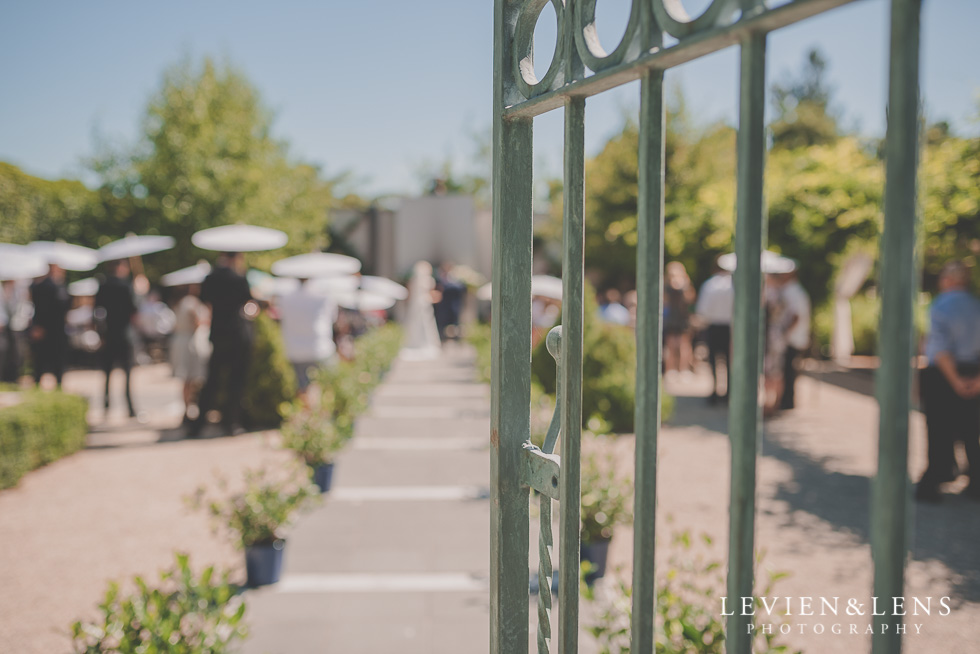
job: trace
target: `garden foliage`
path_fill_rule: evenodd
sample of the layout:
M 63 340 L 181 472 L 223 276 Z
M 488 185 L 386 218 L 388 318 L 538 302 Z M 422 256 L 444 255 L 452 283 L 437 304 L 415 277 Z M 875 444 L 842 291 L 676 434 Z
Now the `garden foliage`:
M 246 607 L 236 588 L 228 583 L 228 572 L 216 580 L 213 567 L 208 567 L 198 575 L 191 571 L 187 554 L 177 554 L 175 567 L 161 574 L 161 585 L 151 588 L 140 576 L 134 579 L 137 592 L 125 596 L 117 583 L 110 583 L 100 609 L 101 617 L 98 622 L 89 623 L 75 622 L 71 628 L 75 653 L 82 654 L 224 654 L 231 651 L 234 643 L 246 635 L 243 619 Z
M 713 543 L 709 535 L 703 533 L 698 544 L 688 531 L 673 535 L 670 544 L 670 554 L 666 571 L 659 574 L 656 583 L 655 654 L 723 654 L 725 650 L 725 625 L 721 616 L 719 598 L 725 595 L 724 569 L 721 563 L 710 558 L 706 551 Z M 598 589 L 582 584 L 581 590 L 585 599 L 594 606 L 584 614 L 592 616 L 584 625 L 586 630 L 597 641 L 599 654 L 631 654 L 630 632 L 632 616 L 631 585 L 620 575 L 609 588 Z M 772 620 L 776 627 L 773 632 L 764 634 L 757 628 L 752 650 L 761 654 L 789 653 L 791 648 L 780 642 L 778 625 L 787 619 L 783 616 L 774 616 Z M 763 589 L 755 593 L 758 607 L 759 598 L 772 595 L 774 586 L 786 573 L 769 573 Z
M 218 477 L 218 488 L 221 493 L 221 498 L 208 498 L 206 488 L 200 487 L 191 501 L 194 505 L 205 508 L 214 520 L 216 527 L 225 527 L 232 535 L 236 543 L 243 548 L 258 545 L 267 545 L 283 537 L 281 531 L 288 523 L 296 510 L 306 505 L 313 499 L 319 497 L 320 493 L 305 474 L 290 474 L 286 476 L 273 476 L 265 469 L 245 471 L 245 487 L 227 496 L 227 481 Z
M 53 392 L 30 391 L 22 393 L 19 404 L 0 409 L 0 489 L 13 487 L 25 473 L 75 452 L 84 447 L 88 430 L 86 421 L 87 403 L 83 398 L 58 391 Z

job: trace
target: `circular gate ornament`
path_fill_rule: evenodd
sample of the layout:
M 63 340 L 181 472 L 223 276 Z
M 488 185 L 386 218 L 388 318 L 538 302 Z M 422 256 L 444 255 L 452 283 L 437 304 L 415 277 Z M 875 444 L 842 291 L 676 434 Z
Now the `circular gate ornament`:
M 528 99 L 562 85 L 564 76 L 559 74 L 563 72 L 565 61 L 564 4 L 563 0 L 527 0 L 518 19 L 514 39 L 514 59 L 516 83 L 520 92 Z M 533 67 L 533 42 L 534 30 L 544 6 L 550 1 L 554 9 L 557 21 L 557 30 L 555 51 L 548 69 L 542 78 L 538 80 Z
M 641 0 L 633 0 L 631 4 L 630 16 L 622 38 L 613 51 L 608 54 L 602 46 L 596 28 L 596 19 L 595 12 L 597 0 L 582 0 L 575 3 L 574 9 L 576 49 L 583 62 L 592 70 L 597 72 L 601 70 L 621 63 L 628 58 L 634 58 L 639 52 L 639 42 L 636 37 L 639 28 Z
M 652 0 L 653 11 L 659 27 L 671 35 L 679 39 L 715 26 L 721 23 L 731 20 L 738 8 L 737 0 L 715 0 L 697 17 L 692 19 L 687 12 L 681 0 Z

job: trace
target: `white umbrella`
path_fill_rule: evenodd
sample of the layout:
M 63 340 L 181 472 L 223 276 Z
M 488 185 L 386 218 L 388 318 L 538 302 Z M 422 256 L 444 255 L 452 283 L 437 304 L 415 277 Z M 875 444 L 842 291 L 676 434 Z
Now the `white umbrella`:
M 289 277 L 275 277 L 271 275 L 259 281 L 252 289 L 253 295 L 260 298 L 265 298 L 280 297 L 296 290 L 299 286 L 299 282 L 297 278 Z
M 338 305 L 344 308 L 360 311 L 377 311 L 389 309 L 396 303 L 397 299 L 385 294 L 361 290 L 337 294 L 334 298 Z
M 9 244 L 0 244 L 0 280 L 10 280 L 31 279 L 43 276 L 47 273 L 48 265 L 44 257 L 30 248 L 25 246 Z
M 791 272 L 796 269 L 796 265 L 793 260 L 768 250 L 762 253 L 761 260 L 761 269 L 764 274 L 782 274 Z M 733 271 L 737 268 L 737 255 L 734 253 L 729 253 L 719 257 L 718 262 L 718 266 L 724 270 Z
M 562 279 L 547 275 L 533 275 L 531 282 L 531 295 L 558 300 L 562 300 Z M 487 301 L 492 300 L 492 283 L 487 283 L 479 288 L 476 293 L 477 299 Z
M 360 276 L 360 288 L 364 290 L 380 295 L 385 295 L 398 300 L 405 300 L 408 296 L 408 290 L 403 286 L 387 278 L 374 276 Z
M 307 283 L 307 288 L 310 292 L 319 294 L 330 295 L 344 293 L 351 293 L 357 290 L 359 286 L 359 278 L 355 276 L 339 276 L 335 277 L 325 277 L 310 279 Z
M 211 265 L 204 261 L 202 261 L 195 265 L 166 274 L 161 277 L 161 281 L 162 285 L 170 287 L 202 283 L 211 270 Z
M 71 296 L 82 297 L 94 296 L 98 292 L 99 286 L 99 281 L 95 278 L 88 278 L 76 281 L 68 285 L 68 291 Z
M 342 275 L 347 275 L 358 272 L 362 265 L 356 258 L 331 253 L 315 252 L 286 258 L 273 263 L 271 269 L 273 274 L 284 277 L 305 278 L 309 279 Z
M 223 252 L 246 252 L 272 250 L 284 246 L 288 240 L 288 236 L 282 231 L 257 226 L 236 224 L 205 229 L 195 233 L 191 239 L 193 244 L 202 249 Z
M 97 254 L 101 262 L 130 258 L 167 250 L 173 248 L 175 244 L 175 238 L 168 236 L 161 236 L 149 235 L 141 236 L 130 234 L 123 238 L 112 242 L 98 249 Z
M 37 241 L 29 244 L 30 248 L 45 259 L 50 264 L 54 264 L 66 270 L 81 271 L 93 270 L 98 263 L 98 257 L 95 250 L 88 248 L 59 241 Z

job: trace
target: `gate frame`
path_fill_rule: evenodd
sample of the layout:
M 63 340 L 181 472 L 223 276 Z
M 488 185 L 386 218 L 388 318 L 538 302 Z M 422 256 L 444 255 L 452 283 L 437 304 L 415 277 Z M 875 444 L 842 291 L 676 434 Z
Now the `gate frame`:
M 550 514 L 552 497 L 565 503 L 560 518 L 560 559 L 579 561 L 580 466 L 584 235 L 584 126 L 586 98 L 630 81 L 640 79 L 637 329 L 636 444 L 632 651 L 654 652 L 654 562 L 657 444 L 659 434 L 664 206 L 664 116 L 663 73 L 667 69 L 733 45 L 741 48 L 737 159 L 736 253 L 739 261 L 734 280 L 737 297 L 733 326 L 733 365 L 729 425 L 732 446 L 728 572 L 728 597 L 753 596 L 756 465 L 762 441 L 757 382 L 762 363 L 761 260 L 767 234 L 763 189 L 766 141 L 764 118 L 767 33 L 857 0 L 796 0 L 769 10 L 763 0 L 715 0 L 699 18 L 683 20 L 667 9 L 672 0 L 634 0 L 623 41 L 607 55 L 593 33 L 595 0 L 494 0 L 493 130 L 493 262 L 491 404 L 491 571 L 490 588 L 491 654 L 526 654 L 529 640 L 529 489 L 539 490 Z M 919 267 L 915 249 L 918 140 L 920 0 L 891 0 L 886 180 L 881 274 L 880 365 L 875 383 L 880 412 L 878 466 L 872 489 L 871 534 L 875 597 L 903 595 L 911 493 L 907 471 L 913 340 L 912 310 Z M 530 398 L 533 117 L 558 108 L 565 108 L 562 331 L 554 337 L 559 366 L 561 457 L 526 446 L 530 436 Z M 578 566 L 560 566 L 558 652 L 578 652 Z M 550 1 L 558 18 L 558 35 L 553 63 L 540 81 L 533 73 L 533 31 L 542 9 Z M 900 616 L 875 616 L 872 654 L 896 654 L 901 651 Z M 751 653 L 750 616 L 733 615 L 727 620 L 726 651 L 741 654 Z M 539 622 L 538 652 L 549 652 L 548 638 Z M 550 567 L 550 524 L 540 546 Z M 550 592 L 545 606 L 539 602 L 539 619 L 548 619 Z M 664 48 L 665 31 L 679 41 Z M 555 479 L 558 489 L 547 488 L 541 478 Z

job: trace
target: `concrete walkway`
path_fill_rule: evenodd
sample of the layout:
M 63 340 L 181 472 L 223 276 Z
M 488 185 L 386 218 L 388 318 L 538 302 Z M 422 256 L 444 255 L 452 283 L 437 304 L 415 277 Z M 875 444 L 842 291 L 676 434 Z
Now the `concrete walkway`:
M 489 546 L 488 460 L 489 389 L 476 381 L 470 357 L 459 350 L 432 362 L 398 362 L 374 394 L 370 411 L 358 421 L 356 436 L 337 462 L 333 489 L 322 506 L 301 518 L 287 540 L 282 581 L 277 585 L 247 592 L 249 636 L 243 647 L 244 654 L 371 653 L 428 654 L 486 652 L 489 640 L 488 580 Z

